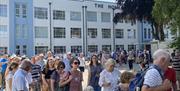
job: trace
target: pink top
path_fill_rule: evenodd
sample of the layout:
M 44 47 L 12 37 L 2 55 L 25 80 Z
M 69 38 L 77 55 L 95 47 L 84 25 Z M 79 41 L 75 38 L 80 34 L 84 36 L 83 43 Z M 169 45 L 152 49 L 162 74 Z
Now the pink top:
M 72 79 L 70 83 L 70 90 L 68 91 L 81 91 L 82 87 L 81 89 L 82 85 L 81 87 L 82 84 L 81 83 L 83 79 L 82 77 L 82 73 L 79 71 L 71 71 Z

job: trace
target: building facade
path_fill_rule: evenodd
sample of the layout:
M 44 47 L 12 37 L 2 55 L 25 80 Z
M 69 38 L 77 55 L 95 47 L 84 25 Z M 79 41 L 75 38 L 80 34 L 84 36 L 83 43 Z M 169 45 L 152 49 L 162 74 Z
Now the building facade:
M 105 51 L 110 52 L 119 49 L 131 50 L 132 49 L 136 50 L 142 47 L 141 45 L 146 42 L 148 43 L 152 38 L 151 29 L 148 23 L 141 22 L 137 21 L 134 24 L 127 20 L 120 21 L 116 24 L 112 23 L 114 13 L 118 12 L 118 9 L 113 9 L 117 4 L 110 2 L 97 1 L 89 0 L 0 0 L 0 51 L 6 53 L 10 53 L 10 54 L 14 53 L 22 55 L 24 54 L 30 56 L 40 53 L 44 53 L 48 50 L 52 50 L 56 54 L 61 54 L 70 51 L 73 53 L 77 53 L 84 52 L 85 54 L 88 52 L 94 52 Z

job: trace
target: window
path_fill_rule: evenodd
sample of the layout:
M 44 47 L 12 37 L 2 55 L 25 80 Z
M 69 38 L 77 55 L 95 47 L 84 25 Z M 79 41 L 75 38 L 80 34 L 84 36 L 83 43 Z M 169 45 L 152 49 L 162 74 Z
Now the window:
M 97 36 L 97 29 L 95 28 L 88 28 L 88 36 L 91 38 L 96 38 Z
M 7 17 L 7 5 L 0 4 L 0 16 L 5 17 Z
M 71 46 L 71 52 L 74 53 L 81 53 L 82 51 L 82 46 Z
M 70 14 L 70 20 L 75 21 L 81 21 L 81 12 L 77 12 L 71 11 Z
M 111 45 L 102 45 L 102 51 L 109 52 L 107 53 L 111 52 Z
M 88 45 L 88 52 L 98 52 L 98 46 L 96 45 Z
M 150 40 L 151 36 L 151 29 L 148 29 L 148 37 Z
M 135 50 L 136 50 L 136 45 L 128 45 L 128 51 Z
M 48 38 L 48 27 L 35 27 L 35 38 Z
M 35 46 L 35 54 L 46 53 L 48 50 L 48 46 Z
M 133 30 L 129 29 L 127 30 L 128 34 L 128 39 L 132 39 L 136 38 L 136 30 L 135 29 Z
M 45 8 L 35 7 L 35 11 L 34 15 L 35 13 L 35 18 L 40 19 L 48 19 L 48 14 L 47 10 L 49 9 Z
M 28 28 L 26 24 L 23 24 L 22 27 L 23 35 L 21 36 L 25 39 L 29 38 L 28 37 Z
M 27 53 L 27 46 L 25 45 L 23 45 L 23 50 L 22 51 L 25 56 Z
M 7 54 L 7 47 L 0 47 L 0 55 L 5 54 Z
M 65 11 L 55 10 L 53 10 L 53 19 L 58 20 L 65 20 Z
M 102 29 L 102 38 L 111 38 L 111 30 L 109 29 Z
M 8 25 L 0 25 L 0 35 L 1 39 L 3 37 L 8 37 L 7 26 Z
M 22 7 L 22 17 L 25 18 L 27 17 L 27 5 L 23 4 Z
M 65 34 L 66 36 L 65 32 L 65 28 L 59 27 L 54 27 L 54 38 L 65 38 Z
M 124 51 L 124 45 L 116 45 L 116 50 L 118 50 L 123 49 Z
M 122 29 L 116 29 L 115 35 L 116 33 L 116 38 L 124 38 L 124 30 Z
M 66 46 L 54 46 L 54 53 L 57 54 L 62 54 L 66 53 Z
M 97 20 L 97 12 L 89 11 L 87 11 L 87 21 L 96 22 Z
M 20 4 L 15 3 L 17 4 L 15 4 L 16 13 L 16 17 L 20 17 Z
M 147 30 L 148 29 L 144 28 L 144 39 L 147 39 Z
M 111 18 L 110 13 L 108 13 L 102 12 L 101 15 L 101 21 L 104 22 L 110 22 L 111 20 Z
M 81 28 L 71 28 L 71 38 L 81 38 Z
M 18 45 L 16 45 L 16 55 L 20 55 L 20 46 Z
M 16 24 L 16 38 L 20 38 L 21 37 L 21 33 L 20 26 L 19 24 Z

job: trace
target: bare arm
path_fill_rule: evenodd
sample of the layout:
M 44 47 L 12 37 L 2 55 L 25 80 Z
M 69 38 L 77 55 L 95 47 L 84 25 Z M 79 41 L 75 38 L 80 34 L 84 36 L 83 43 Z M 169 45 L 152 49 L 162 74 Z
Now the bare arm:
M 11 77 L 8 81 L 10 91 L 12 91 L 12 79 Z
M 51 91 L 55 91 L 54 86 L 55 80 L 54 79 L 50 79 Z
M 72 78 L 71 74 L 69 77 L 70 78 L 64 81 L 60 81 L 60 84 L 59 82 L 60 87 L 62 87 L 69 83 L 72 79 Z

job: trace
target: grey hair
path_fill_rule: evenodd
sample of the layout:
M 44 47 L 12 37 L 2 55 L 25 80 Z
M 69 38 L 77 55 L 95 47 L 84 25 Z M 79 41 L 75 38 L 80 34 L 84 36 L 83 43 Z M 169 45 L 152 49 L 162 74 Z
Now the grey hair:
M 166 50 L 162 49 L 160 49 L 156 50 L 153 54 L 153 59 L 155 60 L 159 58 L 164 57 L 166 60 L 167 61 L 171 60 L 170 59 L 170 55 Z
M 24 59 L 21 64 L 20 67 L 21 69 L 25 69 L 32 66 L 32 65 L 29 59 Z
M 115 60 L 114 60 L 111 58 L 107 60 L 105 64 L 106 69 L 108 66 L 109 65 L 115 65 L 116 64 Z

